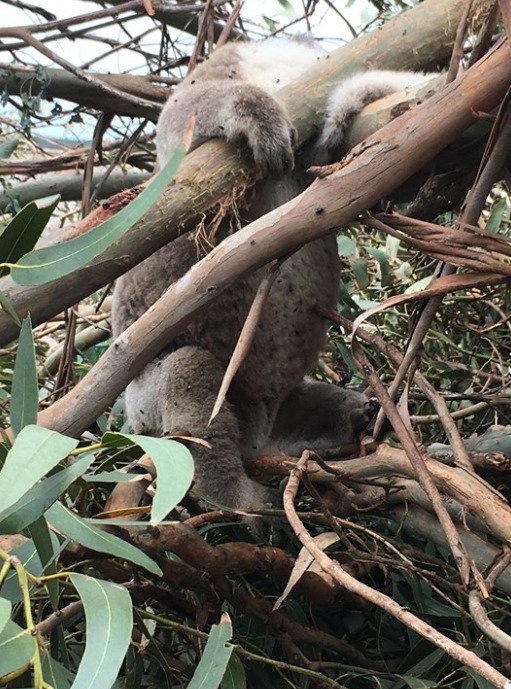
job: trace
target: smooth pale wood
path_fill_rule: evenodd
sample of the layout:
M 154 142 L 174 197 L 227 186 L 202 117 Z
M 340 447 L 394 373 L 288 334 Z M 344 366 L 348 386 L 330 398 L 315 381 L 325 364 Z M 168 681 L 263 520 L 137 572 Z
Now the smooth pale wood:
M 72 391 L 41 414 L 38 423 L 66 434 L 77 435 L 87 428 L 154 356 L 228 285 L 272 260 L 282 257 L 304 244 L 348 223 L 394 189 L 421 167 L 474 121 L 476 112 L 489 111 L 500 101 L 511 83 L 511 56 L 507 39 L 465 74 L 426 102 L 393 121 L 355 149 L 337 171 L 322 179 L 318 179 L 301 195 L 257 220 L 225 240 L 178 281 L 135 323 L 127 329 Z M 485 284 L 496 276 L 481 276 Z

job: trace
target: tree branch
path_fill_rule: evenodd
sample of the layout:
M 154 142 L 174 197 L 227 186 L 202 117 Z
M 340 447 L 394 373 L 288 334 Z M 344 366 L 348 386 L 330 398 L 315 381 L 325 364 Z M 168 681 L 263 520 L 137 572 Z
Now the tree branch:
M 111 74 L 89 73 L 94 79 L 127 94 L 126 98 L 103 91 L 94 81 L 85 81 L 63 69 L 44 67 L 49 80 L 44 86 L 44 97 L 58 98 L 108 113 L 127 115 L 156 120 L 169 93 L 168 89 L 156 86 L 146 77 L 128 74 Z M 0 89 L 16 97 L 23 93 L 37 94 L 37 73 L 35 68 L 0 63 Z M 145 101 L 143 105 L 134 104 L 129 94 Z M 154 101 L 153 105 L 148 101 Z
M 13 185 L 8 192 L 0 193 L 0 211 L 5 209 L 14 195 L 22 206 L 31 201 L 55 194 L 60 194 L 62 201 L 76 200 L 80 198 L 83 185 L 83 175 L 80 170 L 75 172 L 53 173 L 38 175 L 35 179 Z M 107 198 L 120 191 L 143 183 L 150 177 L 149 173 L 135 169 L 131 169 L 126 171 L 121 168 L 116 168 L 101 185 L 98 196 L 101 199 Z M 92 179 L 92 189 L 101 182 L 107 167 L 95 167 Z
M 245 185 L 255 180 L 254 168 L 241 152 L 220 141 L 209 141 L 188 155 L 173 183 L 160 198 L 157 214 L 152 209 L 114 245 L 92 263 L 61 279 L 35 288 L 6 287 L 6 294 L 20 317 L 24 317 L 30 309 L 33 324 L 40 323 L 115 279 L 177 236 L 186 228 L 195 226 L 197 218 L 241 183 Z M 464 5 L 463 0 L 428 0 L 396 18 L 377 31 L 366 35 L 321 59 L 313 69 L 282 91 L 283 100 L 297 129 L 300 145 L 316 133 L 318 120 L 324 110 L 329 88 L 343 77 L 370 64 L 383 68 L 420 68 L 421 64 L 448 55 Z M 480 98 L 472 92 L 472 104 L 477 109 L 493 107 L 500 97 L 500 78 L 496 78 L 497 86 L 482 84 Z M 10 341 L 17 336 L 18 329 L 5 312 L 0 312 L 0 345 Z M 475 119 L 469 108 L 455 128 L 459 132 Z M 430 135 L 429 130 L 419 145 L 423 154 L 422 165 L 430 156 L 430 147 L 425 148 L 423 143 Z M 440 144 L 438 150 L 455 137 L 456 132 L 449 132 Z M 409 177 L 411 167 L 405 162 L 404 169 Z M 320 216 L 313 219 L 313 227 Z
M 358 147 L 326 177 L 316 180 L 304 193 L 252 223 L 226 239 L 171 287 L 138 321 L 125 331 L 73 391 L 40 415 L 40 424 L 71 435 L 81 434 L 156 354 L 181 331 L 225 288 L 254 270 L 351 221 L 399 185 L 473 121 L 475 111 L 495 106 L 511 83 L 511 61 L 507 40 L 467 72 L 463 78 L 455 81 L 425 103 L 392 122 Z M 506 280 L 499 275 L 458 276 L 463 280 L 493 284 Z M 49 298 L 55 298 L 50 282 Z M 414 296 L 422 299 L 427 291 Z

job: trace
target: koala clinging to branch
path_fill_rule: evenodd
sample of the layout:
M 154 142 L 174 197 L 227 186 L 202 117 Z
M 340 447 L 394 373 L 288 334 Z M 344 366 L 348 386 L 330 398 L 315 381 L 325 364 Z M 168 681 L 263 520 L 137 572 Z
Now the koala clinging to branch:
M 334 233 L 303 247 L 285 261 L 272 287 L 251 347 L 236 375 L 220 413 L 207 425 L 219 387 L 262 275 L 262 270 L 228 288 L 184 333 L 169 343 L 167 348 L 126 388 L 126 412 L 134 431 L 156 435 L 182 432 L 209 441 L 211 449 L 194 444 L 191 448 L 195 461 L 195 485 L 198 493 L 219 504 L 247 509 L 263 507 L 272 502 L 269 490 L 247 477 L 245 466 L 253 456 L 269 449 L 298 454 L 304 449 L 328 450 L 350 441 L 369 420 L 367 400 L 361 393 L 303 379 L 325 343 L 326 323 L 317 314 L 317 307 L 329 309 L 336 306 L 340 270 Z M 245 224 L 293 198 L 308 185 L 306 166 L 329 162 L 329 153 L 338 148 L 353 117 L 369 102 L 425 78 L 415 73 L 373 72 L 355 76 L 333 91 L 328 105 L 325 124 L 318 141 L 294 159 L 293 146 L 295 131 L 276 92 L 313 64 L 320 56 L 312 44 L 284 39 L 271 39 L 261 42 L 228 44 L 218 49 L 208 61 L 198 66 L 173 92 L 163 110 L 157 126 L 157 154 L 160 167 L 166 163 L 179 144 L 190 116 L 196 115 L 193 147 L 214 136 L 247 145 L 263 178 L 257 183 L 249 207 L 241 213 Z M 114 296 L 113 329 L 116 337 L 150 307 L 176 279 L 182 276 L 201 256 L 194 239 L 184 235 L 165 246 L 118 280 Z M 229 231 L 228 217 L 219 230 L 220 238 Z

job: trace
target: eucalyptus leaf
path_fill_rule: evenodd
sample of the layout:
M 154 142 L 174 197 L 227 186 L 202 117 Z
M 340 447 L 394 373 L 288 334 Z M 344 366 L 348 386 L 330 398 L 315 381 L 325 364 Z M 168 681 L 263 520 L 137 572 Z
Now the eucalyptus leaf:
M 8 139 L 0 143 L 0 159 L 8 159 L 16 149 L 19 143 L 20 139 L 11 138 L 13 139 Z
M 0 598 L 0 634 L 5 627 L 7 622 L 10 618 L 12 606 L 10 601 L 4 598 Z
M 46 682 L 54 689 L 70 689 L 74 681 L 75 675 L 63 665 L 53 658 L 51 656 L 48 652 L 43 653 L 42 663 L 43 675 Z
M 239 656 L 233 653 L 230 658 L 224 675 L 221 682 L 221 689 L 246 689 L 247 685 L 246 675 L 244 667 Z
M 156 525 L 161 522 L 172 509 L 177 505 L 187 492 L 193 480 L 194 466 L 191 453 L 183 444 L 168 438 L 157 438 L 132 434 L 108 433 L 103 436 L 103 443 L 117 443 L 121 438 L 131 444 L 138 445 L 144 452 L 150 456 L 156 468 L 158 480 L 151 510 L 151 524 Z
M 232 646 L 226 646 L 226 642 L 230 641 L 232 637 L 232 626 L 228 615 L 225 612 L 219 625 L 213 625 L 201 659 L 187 688 L 188 689 L 217 689 L 224 675 L 233 650 Z
M 427 276 L 410 285 L 404 290 L 404 294 L 409 294 L 419 292 L 423 290 L 430 285 L 433 279 L 433 276 Z
M 0 634 L 0 684 L 4 684 L 2 677 L 26 666 L 29 664 L 36 650 L 35 639 L 32 635 L 9 619 Z
M 368 264 L 366 259 L 361 258 L 357 258 L 352 262 L 351 267 L 356 281 L 359 288 L 362 290 L 366 289 L 370 283 L 370 278 L 368 270 Z
M 26 540 L 16 547 L 9 551 L 9 555 L 18 559 L 26 570 L 35 577 L 39 577 L 45 572 L 36 548 L 32 540 Z M 13 605 L 23 600 L 16 571 L 12 569 L 1 587 L 1 593 L 2 597 L 9 600 Z M 52 533 L 52 538 L 53 546 L 55 550 L 59 547 L 59 542 L 57 537 Z
M 494 203 L 493 205 L 485 227 L 485 232 L 494 233 L 498 233 L 502 223 L 508 214 L 508 202 L 503 198 Z
M 46 575 L 52 575 L 56 574 L 56 557 L 58 550 L 54 543 L 52 534 L 44 517 L 40 516 L 26 528 L 34 544 L 44 570 Z M 55 610 L 58 606 L 59 598 L 59 580 L 49 580 L 47 584 L 50 600 Z
M 0 306 L 11 318 L 16 325 L 21 328 L 21 323 L 20 319 L 13 306 L 11 302 L 4 293 L 0 291 Z
M 382 250 L 378 248 L 370 247 L 366 247 L 366 250 L 378 263 L 380 271 L 381 283 L 383 287 L 390 284 L 391 279 L 391 275 L 389 259 L 386 253 Z
M 349 237 L 345 235 L 341 234 L 337 238 L 337 242 L 338 252 L 341 256 L 348 257 L 353 256 L 356 252 L 356 245 L 354 241 Z
M 52 469 L 77 446 L 78 440 L 66 437 L 54 431 L 32 425 L 28 425 L 21 430 L 8 454 L 3 468 L 0 472 L 0 514 L 4 513 L 24 496 L 46 473 Z
M 45 514 L 48 521 L 51 526 L 68 538 L 92 550 L 109 554 L 134 563 L 154 574 L 161 576 L 162 572 L 158 565 L 139 549 L 117 537 L 104 531 L 81 518 L 80 516 L 68 509 L 60 503 L 56 501 Z
M 11 402 L 11 424 L 14 435 L 17 436 L 24 426 L 31 424 L 36 424 L 38 407 L 38 382 L 36 366 L 35 351 L 30 314 L 23 321 L 19 338 L 12 383 Z
M 494 685 L 467 666 L 463 666 L 463 670 L 475 681 L 476 686 L 480 689 L 493 689 Z
M 0 235 L 0 263 L 14 263 L 33 248 L 41 235 L 60 199 L 57 194 L 46 198 L 30 202 L 17 213 Z M 0 268 L 0 276 L 4 275 L 9 272 L 9 267 Z
M 66 490 L 72 482 L 83 475 L 94 460 L 94 455 L 86 455 L 70 466 L 63 469 L 33 486 L 28 492 L 5 513 L 0 514 L 0 534 L 14 534 L 19 533 L 41 516 Z
M 86 624 L 86 645 L 72 689 L 110 689 L 116 678 L 130 643 L 133 624 L 132 601 L 126 588 L 113 583 L 76 573 L 71 573 L 70 579 L 84 605 Z
M 17 267 L 12 269 L 12 278 L 20 285 L 37 285 L 52 281 L 74 271 L 94 259 L 116 241 L 143 216 L 160 197 L 175 175 L 180 164 L 186 153 L 185 145 L 180 145 L 173 156 L 145 189 L 130 203 L 116 214 L 86 233 L 65 242 L 30 252 L 18 261 Z
M 134 473 L 128 473 L 117 470 L 112 470 L 88 475 L 83 477 L 83 480 L 88 483 L 115 483 L 113 484 L 132 481 L 136 474 Z

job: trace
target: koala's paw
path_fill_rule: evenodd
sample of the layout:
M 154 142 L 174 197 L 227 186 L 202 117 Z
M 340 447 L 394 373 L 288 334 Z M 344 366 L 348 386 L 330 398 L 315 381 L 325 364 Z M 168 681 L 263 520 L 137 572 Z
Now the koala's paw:
M 280 178 L 293 169 L 294 165 L 294 156 L 293 147 L 296 140 L 296 130 L 285 117 L 282 121 L 271 121 L 260 127 L 258 134 L 249 138 L 249 143 L 256 166 L 265 177 Z
M 249 512 L 252 510 L 263 510 L 278 506 L 281 502 L 278 491 L 261 485 L 249 479 L 240 486 L 239 494 L 236 500 L 237 506 L 241 510 Z M 242 519 L 256 539 L 262 541 L 267 540 L 270 530 L 271 523 L 274 523 L 274 519 L 270 517 L 254 516 L 247 516 Z
M 233 132 L 247 141 L 257 167 L 264 176 L 281 177 L 286 173 L 292 170 L 294 166 L 294 159 L 293 146 L 296 141 L 296 131 L 285 110 L 273 97 L 256 87 L 245 86 L 236 92 L 236 96 L 232 105 L 231 116 L 228 120 Z
M 353 405 L 350 412 L 350 421 L 354 433 L 359 433 L 367 428 L 378 410 L 379 406 L 374 400 L 370 400 L 364 395 L 351 391 L 355 393 L 353 396 Z

